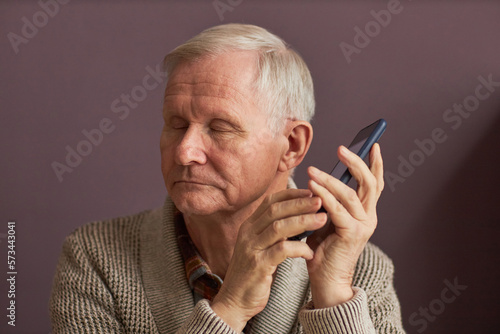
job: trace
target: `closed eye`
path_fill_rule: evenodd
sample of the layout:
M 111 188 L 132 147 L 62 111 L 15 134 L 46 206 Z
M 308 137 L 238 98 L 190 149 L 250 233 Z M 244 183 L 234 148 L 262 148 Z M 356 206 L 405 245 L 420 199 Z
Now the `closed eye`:
M 189 126 L 189 122 L 182 118 L 177 116 L 174 116 L 166 120 L 166 122 L 165 122 L 168 127 L 174 129 L 187 129 Z
M 240 128 L 237 126 L 225 120 L 216 118 L 211 121 L 209 125 L 210 130 L 216 132 L 242 132 Z

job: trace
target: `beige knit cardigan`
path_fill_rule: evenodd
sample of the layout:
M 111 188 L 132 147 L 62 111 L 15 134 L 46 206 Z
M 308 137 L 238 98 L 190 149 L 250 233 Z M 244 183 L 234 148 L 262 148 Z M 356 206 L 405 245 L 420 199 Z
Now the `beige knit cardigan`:
M 87 224 L 79 228 L 66 238 L 55 276 L 50 301 L 50 313 L 54 333 L 202 333 L 236 333 L 213 312 L 205 299 L 194 305 L 193 296 L 186 278 L 183 260 L 177 245 L 173 221 L 174 205 L 168 197 L 164 207 L 130 216 Z M 306 266 L 304 259 L 288 259 L 279 266 L 267 307 L 252 319 L 250 333 L 403 333 L 399 303 L 393 285 L 393 263 L 380 249 L 369 243 L 365 248 L 357 264 L 354 280 L 355 297 L 350 301 L 332 308 L 314 310 L 312 305 Z

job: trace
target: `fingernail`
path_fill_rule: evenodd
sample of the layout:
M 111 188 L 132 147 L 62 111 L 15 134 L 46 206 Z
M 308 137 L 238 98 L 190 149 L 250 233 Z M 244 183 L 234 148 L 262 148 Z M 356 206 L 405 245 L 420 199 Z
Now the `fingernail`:
M 341 145 L 340 149 L 341 153 L 346 154 L 350 153 L 349 152 L 347 148 L 343 145 Z

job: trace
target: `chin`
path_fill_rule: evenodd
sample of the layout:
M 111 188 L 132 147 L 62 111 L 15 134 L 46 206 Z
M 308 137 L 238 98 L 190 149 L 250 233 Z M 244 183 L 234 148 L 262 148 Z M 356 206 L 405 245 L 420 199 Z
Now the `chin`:
M 184 214 L 184 215 L 191 216 L 209 216 L 217 212 L 219 210 L 215 210 L 212 208 L 203 207 L 190 205 L 182 205 L 175 204 L 178 210 Z
M 186 215 L 207 216 L 215 213 L 223 209 L 222 205 L 219 204 L 219 202 L 206 197 L 207 196 L 201 196 L 194 194 L 183 194 L 178 196 L 177 197 L 175 193 L 170 196 L 175 205 L 177 209 Z

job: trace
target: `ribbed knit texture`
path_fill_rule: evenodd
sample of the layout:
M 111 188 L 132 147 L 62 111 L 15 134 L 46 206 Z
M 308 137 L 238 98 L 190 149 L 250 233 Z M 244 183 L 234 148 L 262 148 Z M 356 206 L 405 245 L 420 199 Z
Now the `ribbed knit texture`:
M 50 304 L 53 333 L 227 333 L 236 333 L 214 313 L 205 299 L 194 305 L 193 295 L 186 279 L 184 263 L 176 242 L 173 220 L 174 206 L 167 197 L 164 208 L 140 213 L 132 216 L 87 224 L 79 228 L 66 238 L 55 276 Z M 332 308 L 314 310 L 312 306 L 306 265 L 304 259 L 288 259 L 279 266 L 269 301 L 265 309 L 253 318 L 249 333 L 403 333 L 399 303 L 393 287 L 393 266 L 391 261 L 380 249 L 369 243 L 359 259 L 354 276 L 355 296 L 351 301 Z

